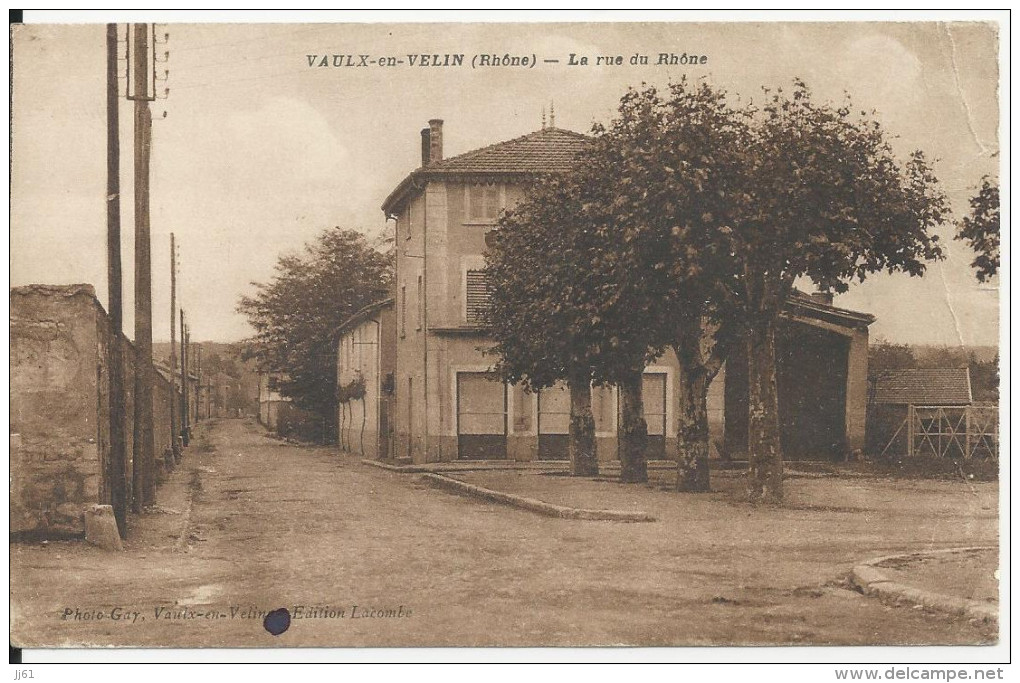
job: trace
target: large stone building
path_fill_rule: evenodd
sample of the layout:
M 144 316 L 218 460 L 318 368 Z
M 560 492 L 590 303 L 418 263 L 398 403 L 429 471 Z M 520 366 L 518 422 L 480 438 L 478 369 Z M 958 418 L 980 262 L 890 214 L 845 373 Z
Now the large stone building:
M 392 344 L 394 348 L 392 397 L 386 397 L 388 424 L 372 427 L 389 433 L 379 457 L 425 462 L 477 459 L 565 459 L 570 397 L 563 386 L 533 394 L 500 382 L 492 372 L 493 358 L 485 353 L 488 341 L 480 320 L 488 294 L 483 253 L 487 234 L 495 228 L 500 211 L 521 199 L 525 182 L 536 174 L 565 172 L 588 142 L 587 136 L 553 127 L 449 158 L 443 158 L 443 121 L 433 119 L 421 134 L 422 164 L 399 183 L 381 206 L 387 218 L 395 221 L 395 288 Z M 787 401 L 784 443 L 802 457 L 833 457 L 863 446 L 867 391 L 867 327 L 872 317 L 839 309 L 804 294 L 791 301 L 783 322 L 791 341 L 782 345 L 780 377 L 802 374 L 813 382 L 781 381 Z M 673 457 L 676 439 L 677 361 L 671 350 L 646 368 L 643 382 L 645 413 L 650 435 L 648 458 Z M 723 372 L 709 390 L 714 451 L 739 454 L 747 438 L 738 434 L 741 418 L 746 432 L 746 410 L 724 429 L 724 415 L 740 410 L 740 373 L 728 392 Z M 599 460 L 617 459 L 618 394 L 612 388 L 595 388 L 593 398 Z M 825 423 L 816 431 L 810 423 L 817 412 Z

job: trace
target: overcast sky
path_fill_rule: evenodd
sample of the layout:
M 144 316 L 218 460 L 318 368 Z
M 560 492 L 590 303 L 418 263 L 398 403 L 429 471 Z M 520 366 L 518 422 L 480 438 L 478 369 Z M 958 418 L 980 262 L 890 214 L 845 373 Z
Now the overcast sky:
M 846 90 L 862 108 L 876 109 L 901 155 L 919 147 L 929 154 L 960 218 L 984 174 L 998 174 L 998 37 L 994 25 L 973 23 L 745 24 L 389 24 L 159 25 L 158 34 L 169 33 L 168 52 L 168 98 L 154 103 L 152 206 L 155 339 L 169 337 L 169 232 L 175 231 L 183 260 L 179 297 L 188 311 L 195 340 L 236 340 L 251 332 L 234 307 L 251 282 L 267 280 L 280 253 L 298 249 L 325 227 L 339 225 L 376 233 L 386 227 L 380 205 L 397 183 L 420 163 L 420 130 L 429 118 L 443 118 L 447 157 L 537 130 L 543 109 L 555 100 L 556 126 L 583 132 L 610 119 L 625 88 L 645 82 L 663 84 L 687 72 L 749 97 L 800 76 L 824 99 L 839 99 Z M 105 30 L 103 26 L 15 26 L 11 283 L 93 283 L 103 303 L 107 303 L 105 257 Z M 837 304 L 877 315 L 871 337 L 911 343 L 997 344 L 997 281 L 980 287 L 968 265 L 974 256 L 944 228 L 949 257 L 921 279 L 882 274 L 838 297 Z M 419 52 L 465 54 L 461 68 L 309 68 L 308 54 L 343 54 L 405 57 Z M 122 103 L 121 124 L 126 332 L 132 334 L 132 140 L 130 103 Z M 538 56 L 535 68 L 472 69 L 469 62 L 476 53 Z M 659 52 L 707 55 L 707 65 L 655 66 Z M 594 66 L 598 55 L 623 56 L 624 66 Z M 570 53 L 589 57 L 589 66 L 567 66 Z M 649 66 L 628 64 L 634 54 L 649 55 Z

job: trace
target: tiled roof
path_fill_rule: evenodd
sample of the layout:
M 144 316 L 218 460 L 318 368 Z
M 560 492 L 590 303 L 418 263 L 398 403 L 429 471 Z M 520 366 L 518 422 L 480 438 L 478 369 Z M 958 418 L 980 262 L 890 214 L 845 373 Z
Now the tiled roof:
M 400 206 L 413 188 L 420 189 L 420 180 L 461 175 L 522 175 L 565 172 L 570 169 L 577 154 L 585 148 L 592 138 L 583 134 L 550 126 L 517 138 L 487 146 L 445 159 L 414 170 L 396 187 L 383 204 L 383 210 L 388 214 Z
M 353 327 L 364 320 L 369 319 L 373 313 L 394 304 L 394 299 L 392 297 L 374 302 L 357 311 L 334 330 L 332 336 L 334 340 L 342 333 Z
M 576 155 L 589 144 L 591 138 L 582 134 L 558 128 L 545 128 L 520 137 L 464 153 L 429 165 L 425 170 L 430 172 L 453 173 L 533 173 L 564 172 L 570 169 Z
M 784 314 L 796 318 L 817 320 L 852 329 L 865 329 L 876 320 L 875 316 L 870 314 L 837 307 L 827 303 L 799 290 L 795 289 L 787 300 Z
M 907 404 L 937 406 L 942 405 L 966 405 L 972 402 L 969 368 L 940 368 L 936 369 L 907 369 L 886 371 L 876 378 L 875 403 L 882 404 Z

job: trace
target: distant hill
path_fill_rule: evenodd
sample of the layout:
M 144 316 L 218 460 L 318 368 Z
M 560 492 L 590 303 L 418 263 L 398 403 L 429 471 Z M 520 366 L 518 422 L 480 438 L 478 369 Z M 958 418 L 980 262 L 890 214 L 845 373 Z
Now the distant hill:
M 946 346 L 938 345 L 910 345 L 919 361 L 958 354 L 967 359 L 972 352 L 978 362 L 986 363 L 994 361 L 999 352 L 999 346 L 976 345 Z

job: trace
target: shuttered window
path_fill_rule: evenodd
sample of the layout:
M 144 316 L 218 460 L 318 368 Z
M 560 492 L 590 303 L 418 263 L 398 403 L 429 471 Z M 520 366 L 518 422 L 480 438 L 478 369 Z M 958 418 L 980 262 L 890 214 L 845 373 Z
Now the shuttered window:
M 487 274 L 484 270 L 468 270 L 466 274 L 466 317 L 468 323 L 481 324 L 484 320 L 484 315 L 490 303 L 490 289 Z
M 501 189 L 499 185 L 470 185 L 468 193 L 468 203 L 469 207 L 468 214 L 469 222 L 487 223 L 496 221 L 501 209 Z
M 416 329 L 421 330 L 423 326 L 425 307 L 425 302 L 423 290 L 423 276 L 419 275 L 417 278 L 417 327 Z
M 402 285 L 400 293 L 400 333 L 401 337 L 406 336 L 406 311 L 407 307 L 406 294 L 406 285 Z

